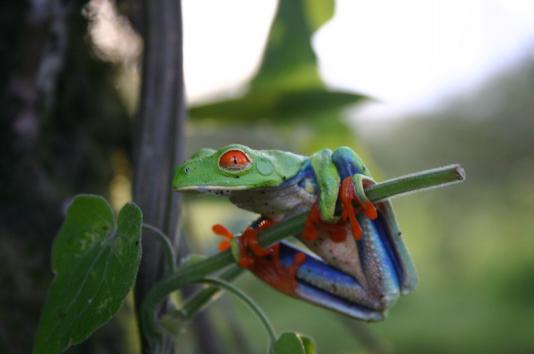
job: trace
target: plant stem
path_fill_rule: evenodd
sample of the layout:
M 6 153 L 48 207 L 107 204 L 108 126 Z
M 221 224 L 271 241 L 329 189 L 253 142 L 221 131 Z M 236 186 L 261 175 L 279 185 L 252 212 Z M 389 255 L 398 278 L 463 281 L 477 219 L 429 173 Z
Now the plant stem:
M 183 266 L 173 273 L 165 277 L 152 288 L 141 307 L 141 321 L 142 331 L 149 343 L 151 347 L 159 347 L 161 336 L 156 319 L 156 309 L 168 295 L 186 285 L 197 282 L 206 275 L 217 271 L 235 262 L 233 257 L 230 251 L 226 251 L 217 254 L 195 264 Z
M 461 182 L 465 180 L 465 171 L 459 164 L 452 165 L 441 167 L 388 180 L 366 189 L 366 195 L 370 201 L 375 202 L 405 194 L 431 189 Z
M 198 282 L 207 275 L 217 271 L 235 262 L 232 253 L 228 250 L 193 264 L 184 266 L 163 279 L 154 286 L 147 296 L 142 306 L 141 322 L 144 333 L 150 341 L 158 341 L 160 337 L 158 325 L 156 319 L 156 310 L 159 304 L 165 299 L 167 295 L 185 285 Z M 366 190 L 367 197 L 371 201 L 375 202 L 399 195 L 458 182 L 466 179 L 462 168 L 458 164 L 445 167 L 421 172 L 378 183 Z M 306 212 L 275 225 L 257 234 L 261 246 L 266 247 L 285 238 L 298 233 L 303 229 L 308 213 Z M 211 299 L 201 292 L 198 296 L 203 296 L 202 300 L 194 297 L 189 301 L 198 310 Z M 191 312 L 189 316 L 195 314 Z
M 269 335 L 272 344 L 275 341 L 277 336 L 273 326 L 272 325 L 265 314 L 257 304 L 247 295 L 239 289 L 227 281 L 218 278 L 208 277 L 204 277 L 197 282 L 201 283 L 205 283 L 213 285 L 224 289 L 232 293 L 239 298 L 255 313 L 262 323 L 267 331 Z
M 158 228 L 149 224 L 143 223 L 143 228 L 151 232 L 156 238 L 160 244 L 163 249 L 164 253 L 164 257 L 167 264 L 167 268 L 168 272 L 174 272 L 176 265 L 176 255 L 172 244 L 167 236 Z
M 219 287 L 210 286 L 199 291 L 189 299 L 185 302 L 181 309 L 177 311 L 179 315 L 182 320 L 190 320 L 195 314 L 201 310 L 211 301 L 216 300 L 218 294 L 220 294 L 221 290 Z M 243 273 L 244 269 L 237 266 L 238 265 L 233 264 L 226 269 L 219 277 L 221 279 L 227 281 L 232 281 L 238 276 Z

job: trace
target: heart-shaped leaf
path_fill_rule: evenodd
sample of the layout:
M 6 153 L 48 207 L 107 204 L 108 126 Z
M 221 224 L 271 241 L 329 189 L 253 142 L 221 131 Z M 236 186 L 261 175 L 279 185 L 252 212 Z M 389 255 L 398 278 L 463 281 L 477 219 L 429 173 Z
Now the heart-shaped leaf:
M 82 342 L 93 332 L 112 318 L 120 307 L 135 281 L 141 257 L 141 237 L 142 215 L 140 209 L 133 203 L 126 204 L 120 212 L 116 223 L 111 207 L 102 197 L 88 195 L 76 196 L 68 210 L 67 216 L 54 242 L 52 252 L 52 266 L 55 276 L 49 289 L 47 298 L 41 317 L 33 350 L 33 354 L 54 354 L 62 352 L 72 345 Z

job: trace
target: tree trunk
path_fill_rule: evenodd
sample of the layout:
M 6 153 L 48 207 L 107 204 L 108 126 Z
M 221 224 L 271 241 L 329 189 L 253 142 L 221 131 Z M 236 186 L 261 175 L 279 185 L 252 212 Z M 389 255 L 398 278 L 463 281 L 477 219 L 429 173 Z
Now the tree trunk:
M 181 4 L 179 0 L 144 0 L 142 9 L 143 19 L 142 34 L 144 41 L 142 87 L 139 114 L 136 122 L 134 192 L 134 201 L 143 209 L 144 221 L 163 230 L 174 244 L 176 238 L 179 213 L 179 195 L 171 191 L 172 168 L 183 158 L 183 130 L 185 118 L 185 109 L 183 77 Z M 162 275 L 162 251 L 157 242 L 149 238 L 143 238 L 143 255 L 135 290 L 136 307 L 138 312 L 143 301 L 152 286 Z M 172 343 L 166 343 L 163 353 L 174 353 Z M 142 338 L 143 353 L 150 353 L 146 340 Z

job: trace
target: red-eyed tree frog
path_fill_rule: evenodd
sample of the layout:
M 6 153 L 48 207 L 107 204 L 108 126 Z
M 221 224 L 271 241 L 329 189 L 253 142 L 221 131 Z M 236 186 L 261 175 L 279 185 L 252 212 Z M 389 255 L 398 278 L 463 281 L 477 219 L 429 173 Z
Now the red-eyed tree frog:
M 239 265 L 252 271 L 255 275 L 275 288 L 287 294 L 361 320 L 372 321 L 383 320 L 386 312 L 402 294 L 406 294 L 413 290 L 417 281 L 414 267 L 403 241 L 390 202 L 385 201 L 374 204 L 365 197 L 365 188 L 374 183 L 367 168 L 357 154 L 348 147 L 321 150 L 308 157 L 277 150 L 254 150 L 244 145 L 232 144 L 218 150 L 201 149 L 188 161 L 178 166 L 173 179 L 173 190 L 203 192 L 229 197 L 230 201 L 239 207 L 262 215 L 238 238 L 240 251 Z M 304 230 L 298 237 L 313 253 L 305 251 L 287 242 L 282 242 L 266 249 L 261 247 L 256 238 L 257 231 L 301 213 L 310 210 Z M 223 225 L 215 225 L 213 231 L 229 239 L 233 236 Z M 230 242 L 222 242 L 221 250 L 229 247 Z

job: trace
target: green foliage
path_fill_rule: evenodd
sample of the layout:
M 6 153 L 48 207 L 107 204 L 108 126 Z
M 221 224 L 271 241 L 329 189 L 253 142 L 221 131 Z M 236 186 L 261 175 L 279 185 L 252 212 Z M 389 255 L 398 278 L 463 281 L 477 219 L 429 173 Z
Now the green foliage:
M 315 31 L 333 17 L 334 13 L 335 5 L 334 0 L 305 0 L 305 9 L 307 17 L 309 21 L 311 31 L 314 32 Z
M 261 92 L 257 91 L 251 91 L 245 97 L 207 104 L 190 108 L 191 117 L 219 118 L 228 121 L 240 122 L 245 121 L 268 119 L 272 122 L 281 123 L 287 123 L 287 119 L 304 119 L 319 118 L 317 112 L 323 112 L 322 119 L 326 118 L 328 113 L 342 106 L 353 103 L 364 97 L 346 92 L 334 92 L 313 88 L 302 90 L 286 90 Z
M 317 59 L 311 45 L 310 40 L 313 30 L 310 25 L 310 20 L 307 15 L 314 12 L 305 10 L 313 8 L 307 5 L 303 0 L 281 1 L 275 18 L 272 25 L 268 41 L 259 71 L 251 81 L 250 86 L 252 91 L 269 91 L 284 88 L 323 87 L 317 68 Z
M 325 134 L 321 127 L 324 121 L 336 125 L 343 125 L 343 129 L 337 130 L 333 134 L 338 140 L 338 144 L 348 144 L 353 137 L 348 137 L 350 130 L 342 123 L 340 111 L 342 107 L 360 102 L 365 96 L 349 92 L 328 90 L 320 77 L 317 63 L 318 61 L 311 44 L 313 32 L 333 16 L 334 1 L 300 0 L 292 1 L 281 1 L 272 26 L 259 70 L 249 83 L 249 91 L 242 97 L 191 107 L 189 114 L 192 119 L 214 119 L 227 121 L 252 123 L 267 120 L 272 123 L 286 124 L 297 121 L 304 122 L 318 134 Z M 339 140 L 340 132 L 344 137 Z
M 273 344 L 271 351 L 272 354 L 316 354 L 315 347 L 313 341 L 309 338 L 293 332 L 285 332 L 279 336 L 277 340 Z
M 97 196 L 83 195 L 75 198 L 68 210 L 67 216 L 54 242 L 52 252 L 52 267 L 55 277 L 49 289 L 46 303 L 43 310 L 33 350 L 34 354 L 47 354 L 60 353 L 72 345 L 83 341 L 100 326 L 106 323 L 115 315 L 134 283 L 141 257 L 141 248 L 140 244 L 142 217 L 140 209 L 133 203 L 126 204 L 120 212 L 116 223 L 110 205 L 102 198 Z

